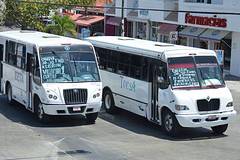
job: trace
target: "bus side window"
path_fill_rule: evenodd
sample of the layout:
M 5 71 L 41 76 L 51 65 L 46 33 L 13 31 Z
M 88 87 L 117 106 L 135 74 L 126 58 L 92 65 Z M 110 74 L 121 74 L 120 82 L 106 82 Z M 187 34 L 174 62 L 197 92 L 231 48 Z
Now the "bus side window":
M 26 69 L 26 46 L 21 44 L 17 44 L 17 51 L 16 49 L 17 55 L 17 61 L 16 63 L 18 64 L 16 64 L 18 68 L 20 68 L 24 70 Z
M 148 81 L 148 77 L 150 76 L 148 76 L 149 72 L 149 66 L 150 68 L 149 64 L 149 60 L 150 62 L 149 58 L 145 57 L 143 58 L 142 71 L 142 80 L 147 81 Z
M 130 61 L 130 54 L 125 53 L 121 52 L 119 54 L 118 68 L 117 73 L 123 75 L 127 76 L 129 75 Z
M 130 69 L 130 77 L 137 79 L 142 80 L 143 75 L 142 74 L 143 68 L 142 64 L 143 66 L 142 62 L 143 64 L 143 57 L 135 55 L 133 55 L 131 56 Z
M 107 70 L 112 72 L 116 72 L 117 70 L 117 65 L 119 52 L 115 51 L 108 50 L 107 53 L 108 51 L 108 57 Z
M 106 56 L 107 58 L 105 51 L 106 50 L 98 47 L 95 47 L 95 50 L 97 54 L 99 57 L 99 68 L 102 69 L 106 69 Z
M 7 60 L 8 64 L 15 66 L 16 66 L 17 62 L 16 47 L 16 43 L 14 42 L 10 41 L 6 44 L 8 44 L 7 47 L 6 52 L 7 50 Z

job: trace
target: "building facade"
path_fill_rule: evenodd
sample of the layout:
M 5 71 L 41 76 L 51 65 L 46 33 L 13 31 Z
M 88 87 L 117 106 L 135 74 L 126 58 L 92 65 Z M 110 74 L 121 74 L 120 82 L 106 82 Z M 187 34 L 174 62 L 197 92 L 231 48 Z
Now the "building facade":
M 224 68 L 230 71 L 231 74 L 240 77 L 240 69 L 238 62 L 240 59 L 240 15 L 224 14 L 217 14 L 195 13 L 196 12 L 217 12 L 240 13 L 240 0 L 146 0 L 125 0 L 124 7 L 133 9 L 124 10 L 125 36 L 164 42 L 173 43 L 190 46 L 221 51 L 224 55 Z M 122 0 L 113 0 L 112 3 L 105 4 L 110 8 L 105 8 L 105 35 L 120 35 L 121 19 L 121 9 L 115 8 L 111 8 L 111 6 L 116 7 L 121 7 L 122 3 Z M 150 10 L 134 10 L 134 8 L 155 9 L 182 11 L 189 11 L 187 12 L 166 12 Z

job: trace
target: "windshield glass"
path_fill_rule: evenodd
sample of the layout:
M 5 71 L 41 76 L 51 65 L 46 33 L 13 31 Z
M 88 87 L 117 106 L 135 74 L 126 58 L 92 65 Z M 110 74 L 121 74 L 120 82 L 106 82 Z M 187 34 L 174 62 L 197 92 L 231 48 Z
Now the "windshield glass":
M 182 89 L 187 88 L 185 89 L 198 88 L 213 88 L 220 87 L 224 86 L 224 82 L 222 76 L 220 68 L 215 57 L 213 56 L 196 56 L 194 57 L 183 57 L 169 58 L 168 61 L 170 76 L 170 77 L 172 84 L 172 88 L 175 89 Z
M 197 71 L 199 72 L 200 82 L 202 87 L 211 87 L 215 88 L 216 87 L 220 87 L 224 85 L 224 81 L 222 75 L 221 70 L 219 66 L 215 57 L 211 56 L 205 57 L 207 56 L 197 56 L 199 57 L 195 57 Z
M 87 50 L 79 47 L 74 49 L 74 47 L 70 48 L 55 48 L 57 47 L 53 48 L 42 49 L 42 53 L 40 55 L 42 74 L 42 79 L 43 83 L 55 83 L 88 82 L 93 82 L 100 81 L 97 65 L 95 59 L 94 53 L 91 48 L 91 50 Z

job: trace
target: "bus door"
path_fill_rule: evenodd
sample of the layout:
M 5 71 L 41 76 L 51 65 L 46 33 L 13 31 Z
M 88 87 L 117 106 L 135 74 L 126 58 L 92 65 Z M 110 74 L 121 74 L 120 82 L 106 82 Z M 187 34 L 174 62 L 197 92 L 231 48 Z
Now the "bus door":
M 3 60 L 4 48 L 4 44 L 0 42 L 0 89 L 1 87 L 1 81 L 3 74 L 3 68 L 2 64 Z M 0 90 L 1 92 L 1 88 Z
M 157 107 L 158 103 L 158 83 L 157 79 L 158 75 L 158 66 L 159 66 L 157 61 L 153 60 L 153 62 L 151 62 L 150 71 L 150 81 L 152 85 L 151 88 L 152 88 L 151 91 L 151 121 L 156 122 L 158 121 L 158 105 Z
M 33 73 L 33 62 L 32 62 L 34 58 L 33 54 L 29 53 L 27 53 L 27 70 L 28 78 L 27 83 L 28 81 L 27 85 L 28 95 L 28 104 L 27 109 L 31 110 L 32 111 L 33 111 L 32 102 L 32 89 Z
M 160 92 L 164 92 L 168 93 L 165 90 L 169 87 L 169 83 L 167 69 L 167 64 L 164 62 L 162 62 L 158 60 L 151 64 L 152 75 L 150 74 L 151 77 L 150 78 L 152 84 L 152 88 L 151 107 L 151 119 L 152 121 L 157 123 L 161 123 L 160 121 L 159 108 L 158 104 L 162 103 L 160 102 L 159 101 L 159 96 Z

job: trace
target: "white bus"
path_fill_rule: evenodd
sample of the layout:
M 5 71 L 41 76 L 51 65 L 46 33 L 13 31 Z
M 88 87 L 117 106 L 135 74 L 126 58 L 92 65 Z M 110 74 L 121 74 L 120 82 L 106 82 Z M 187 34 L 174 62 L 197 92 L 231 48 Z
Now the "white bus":
M 144 117 L 151 121 L 163 126 L 167 134 L 175 136 L 181 127 L 211 127 L 216 134 L 220 134 L 226 131 L 229 122 L 236 114 L 233 104 L 233 99 L 229 90 L 226 86 L 222 76 L 221 70 L 216 59 L 215 52 L 207 50 L 175 45 L 123 37 L 99 36 L 101 37 L 91 37 L 86 40 L 92 43 L 99 58 L 99 63 L 103 86 L 103 105 L 108 113 L 114 113 L 118 107 L 129 111 Z
M 101 106 L 102 86 L 95 54 L 93 47 L 90 43 L 75 39 L 34 31 L 22 31 L 14 31 L 0 32 L 0 55 L 3 55 L 1 61 L 1 90 L 5 95 L 6 93 L 9 103 L 16 101 L 25 106 L 25 108 L 36 114 L 40 121 L 47 121 L 51 115 L 81 115 L 85 116 L 89 122 L 93 123 L 96 119 Z

